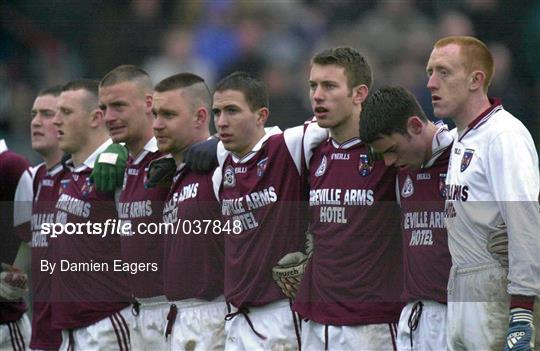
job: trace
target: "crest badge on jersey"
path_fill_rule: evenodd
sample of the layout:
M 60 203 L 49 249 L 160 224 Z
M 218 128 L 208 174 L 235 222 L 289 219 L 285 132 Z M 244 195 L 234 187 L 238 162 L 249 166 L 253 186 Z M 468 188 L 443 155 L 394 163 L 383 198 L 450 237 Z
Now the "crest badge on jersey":
M 65 190 L 69 184 L 70 180 L 71 179 L 63 179 L 60 181 L 59 194 L 60 196 Z
M 472 160 L 475 149 L 466 149 L 463 154 L 461 164 L 460 171 L 463 172 L 467 169 L 470 164 Z
M 369 175 L 372 171 L 374 167 L 372 163 L 368 154 L 360 154 L 359 159 L 358 169 L 359 173 L 362 177 L 365 177 Z
M 268 157 L 263 158 L 265 159 L 260 160 L 257 164 L 257 175 L 260 177 L 262 177 L 265 173 L 268 161 Z
M 414 191 L 414 185 L 409 175 L 407 175 L 401 191 L 401 195 L 403 198 L 407 198 L 413 195 Z
M 439 176 L 439 193 L 443 199 L 446 199 L 446 180 L 447 174 L 445 173 L 440 173 Z
M 327 165 L 327 159 L 325 155 L 324 154 L 320 164 L 315 173 L 315 176 L 318 177 L 322 176 L 325 173 Z
M 234 169 L 232 166 L 227 166 L 224 172 L 223 181 L 223 186 L 226 188 L 231 188 L 235 187 L 236 183 Z
M 94 188 L 94 183 L 89 177 L 87 178 L 86 178 L 85 182 L 81 190 L 82 194 L 84 198 L 87 198 Z

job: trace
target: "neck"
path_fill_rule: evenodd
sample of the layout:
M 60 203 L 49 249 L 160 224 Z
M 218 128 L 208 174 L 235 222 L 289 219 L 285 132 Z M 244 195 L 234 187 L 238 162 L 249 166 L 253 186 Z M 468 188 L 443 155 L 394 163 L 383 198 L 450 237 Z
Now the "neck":
M 145 146 L 153 136 L 153 134 L 152 130 L 148 130 L 150 131 L 146 131 L 144 136 L 139 138 L 138 139 L 134 141 L 126 142 L 126 147 L 131 155 L 135 157 L 140 154 L 143 150 Z
M 346 119 L 340 124 L 334 127 L 330 128 L 330 134 L 333 139 L 340 144 L 350 139 L 359 137 L 359 133 L 360 109 L 356 110 L 356 108 L 353 112 L 352 116 L 350 116 Z
M 459 131 L 465 130 L 471 122 L 475 120 L 479 115 L 488 109 L 491 105 L 491 104 L 486 94 L 478 94 L 477 96 L 473 96 L 469 101 L 462 111 L 455 117 L 453 119 Z
M 251 143 L 243 150 L 236 152 L 234 152 L 237 156 L 241 158 L 248 154 L 255 146 L 265 135 L 266 133 L 263 127 L 262 129 L 258 130 L 257 131 Z
M 179 166 L 183 161 L 184 152 L 190 147 L 195 144 L 199 142 L 201 142 L 207 140 L 210 136 L 209 132 L 208 131 L 194 137 L 191 143 L 180 150 L 176 152 L 170 152 L 173 157 L 177 166 Z
M 55 148 L 55 149 L 47 153 L 44 153 L 41 155 L 48 170 L 55 166 L 56 164 L 60 163 L 63 155 L 63 151 L 59 148 Z
M 433 140 L 438 130 L 438 127 L 432 122 L 428 122 L 427 126 L 426 127 L 426 131 L 424 141 L 424 148 L 426 152 L 424 156 L 424 164 L 428 162 L 431 158 L 433 154 Z
M 103 133 L 96 133 L 96 135 L 92 135 L 88 137 L 88 143 L 79 150 L 73 153 L 72 152 L 72 157 L 75 168 L 80 165 L 98 148 L 109 138 L 107 134 Z

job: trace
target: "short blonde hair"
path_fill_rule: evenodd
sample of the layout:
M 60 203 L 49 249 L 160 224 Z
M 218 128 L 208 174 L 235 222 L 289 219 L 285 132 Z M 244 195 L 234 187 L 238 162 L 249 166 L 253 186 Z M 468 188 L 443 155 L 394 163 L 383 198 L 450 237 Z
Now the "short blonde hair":
M 494 63 L 492 55 L 488 48 L 483 42 L 476 38 L 468 36 L 449 36 L 439 40 L 434 44 L 434 48 L 440 48 L 452 44 L 458 45 L 460 48 L 460 52 L 464 60 L 464 64 L 467 71 L 471 72 L 475 70 L 479 70 L 483 71 L 486 77 L 483 87 L 484 92 L 487 93 L 490 84 L 494 73 Z

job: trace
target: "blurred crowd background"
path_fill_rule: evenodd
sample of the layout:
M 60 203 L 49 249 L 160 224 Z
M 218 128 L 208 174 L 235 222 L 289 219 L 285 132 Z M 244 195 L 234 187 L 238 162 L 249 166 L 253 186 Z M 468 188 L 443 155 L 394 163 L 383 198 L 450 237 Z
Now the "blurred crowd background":
M 138 64 L 150 73 L 155 83 L 170 75 L 185 71 L 195 72 L 205 78 L 211 87 L 224 75 L 239 69 L 253 73 L 264 79 L 270 90 L 270 119 L 267 125 L 278 125 L 284 128 L 301 123 L 311 115 L 308 97 L 309 60 L 314 53 L 328 47 L 347 45 L 357 48 L 366 56 L 374 69 L 374 89 L 383 85 L 403 85 L 413 91 L 428 114 L 432 115 L 430 96 L 426 86 L 425 66 L 434 42 L 441 37 L 449 35 L 475 35 L 489 45 L 494 55 L 497 70 L 490 91 L 490 96 L 501 97 L 506 108 L 524 122 L 540 146 L 540 1 L 478 0 L 202 0 L 1 0 L 0 5 L 0 138 L 6 138 L 10 147 L 37 163 L 37 156 L 31 151 L 29 137 L 30 111 L 36 92 L 45 87 L 83 77 L 99 79 L 108 71 L 120 64 Z

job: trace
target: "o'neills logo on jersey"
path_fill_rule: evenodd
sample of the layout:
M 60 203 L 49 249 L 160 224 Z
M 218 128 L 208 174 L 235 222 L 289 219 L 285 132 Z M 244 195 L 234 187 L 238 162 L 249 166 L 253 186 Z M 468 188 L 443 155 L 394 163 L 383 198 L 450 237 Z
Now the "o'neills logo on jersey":
M 439 174 L 439 193 L 443 199 L 446 199 L 446 179 L 447 175 L 446 173 L 443 173 Z
M 473 155 L 475 150 L 473 149 L 466 149 L 462 157 L 460 171 L 463 172 L 467 169 L 470 164 L 472 160 Z
M 223 181 L 223 186 L 226 188 L 232 188 L 236 185 L 234 168 L 231 166 L 227 166 L 224 172 Z
M 408 174 L 407 176 L 401 191 L 401 195 L 403 198 L 407 198 L 413 195 L 414 191 L 414 186 L 412 180 Z
M 362 177 L 366 177 L 370 174 L 374 167 L 370 160 L 369 156 L 366 154 L 360 154 L 359 159 L 358 169 L 359 173 Z
M 315 173 L 315 176 L 318 177 L 322 176 L 325 173 L 327 164 L 327 160 L 326 156 L 323 156 L 323 157 L 320 164 Z
M 257 165 L 257 175 L 260 177 L 262 177 L 265 173 L 268 161 L 268 157 L 266 157 L 258 162 Z

